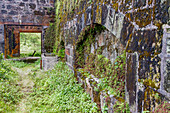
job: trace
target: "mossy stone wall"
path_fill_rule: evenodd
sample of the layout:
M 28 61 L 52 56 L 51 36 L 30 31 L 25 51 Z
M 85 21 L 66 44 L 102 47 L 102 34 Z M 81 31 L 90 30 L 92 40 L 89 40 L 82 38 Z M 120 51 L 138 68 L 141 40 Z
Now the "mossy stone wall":
M 126 53 L 126 101 L 130 104 L 130 108 L 132 112 L 152 111 L 161 101 L 160 97 L 164 95 L 164 96 L 169 93 L 166 91 L 165 95 L 158 91 L 165 89 L 162 87 L 164 76 L 161 75 L 161 60 L 160 56 L 162 49 L 163 30 L 162 25 L 165 24 L 169 25 L 168 1 L 166 0 L 162 1 L 158 0 L 147 0 L 141 1 L 127 0 L 123 1 L 115 0 L 110 1 L 102 0 L 82 0 L 80 1 L 76 1 L 71 4 L 75 4 L 75 7 L 66 7 L 67 5 L 66 3 L 59 6 L 66 9 L 63 13 L 58 16 L 59 23 L 61 36 L 65 39 L 66 47 L 67 48 L 71 47 L 73 49 L 68 49 L 67 53 L 73 52 L 72 60 L 66 60 L 72 63 L 68 63 L 74 68 L 76 63 L 75 61 L 76 55 L 76 43 L 79 39 L 80 34 L 85 30 L 86 26 L 92 26 L 96 23 L 106 27 L 115 37 L 119 39 L 121 44 L 125 47 Z M 67 3 L 71 3 L 68 0 Z M 68 53 L 68 57 L 70 56 Z

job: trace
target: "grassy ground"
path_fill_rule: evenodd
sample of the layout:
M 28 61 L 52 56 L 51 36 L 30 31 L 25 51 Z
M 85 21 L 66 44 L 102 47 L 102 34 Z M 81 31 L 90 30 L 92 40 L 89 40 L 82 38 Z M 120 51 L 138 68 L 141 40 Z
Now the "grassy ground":
M 92 103 L 89 95 L 85 93 L 81 86 L 77 84 L 76 80 L 73 75 L 72 71 L 67 68 L 69 67 L 64 64 L 65 63 L 59 62 L 54 69 L 46 72 L 39 69 L 40 63 L 39 64 L 40 60 L 32 64 L 28 64 L 21 62 L 6 61 L 2 61 L 6 67 L 7 68 L 3 68 L 2 69 L 3 65 L 0 66 L 1 71 L 0 71 L 0 75 L 3 75 L 5 73 L 1 73 L 2 70 L 6 70 L 6 74 L 8 74 L 8 79 L 5 79 L 1 76 L 0 87 L 0 112 L 5 113 L 5 112 L 24 113 L 30 113 L 28 112 L 35 113 L 44 112 L 69 113 L 67 112 L 74 113 L 97 112 L 97 107 L 95 103 Z M 4 98 L 4 95 L 7 95 L 8 100 Z M 5 89 L 4 87 L 8 88 L 8 90 L 3 90 Z M 5 80 L 6 84 L 4 84 L 3 80 Z

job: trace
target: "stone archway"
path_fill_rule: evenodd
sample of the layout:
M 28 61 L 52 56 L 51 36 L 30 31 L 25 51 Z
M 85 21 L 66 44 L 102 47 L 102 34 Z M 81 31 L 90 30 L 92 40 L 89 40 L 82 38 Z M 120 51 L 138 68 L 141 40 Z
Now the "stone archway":
M 124 100 L 125 82 L 124 83 L 125 78 L 125 57 L 126 56 L 122 57 L 124 53 L 125 47 L 121 43 L 120 38 L 118 38 L 111 32 L 105 27 L 99 24 L 93 24 L 93 26 L 86 26 L 82 32 L 81 32 L 75 45 L 75 52 L 74 67 L 76 72 L 74 73 L 78 73 L 83 72 L 80 74 L 75 74 L 76 78 L 77 77 L 78 81 L 82 81 L 83 77 L 86 78 L 86 76 L 82 73 L 88 73 L 97 79 L 112 78 L 114 79 L 111 81 L 108 80 L 110 84 L 115 84 L 123 89 L 120 90 L 121 94 L 120 100 Z M 90 95 L 93 101 L 97 103 L 98 107 L 102 109 L 103 105 L 101 101 L 104 101 L 102 94 L 101 96 L 102 91 L 96 91 L 92 88 L 97 87 L 94 85 L 90 85 L 91 89 L 92 90 L 88 90 L 89 86 L 84 85 L 85 88 Z M 108 87 L 114 88 L 112 89 L 117 89 L 117 87 L 112 87 L 113 85 L 108 85 Z M 93 79 L 91 84 L 95 83 L 94 82 Z M 117 82 L 122 83 L 118 85 Z M 124 63 L 124 65 L 121 65 L 121 63 Z M 66 55 L 68 56 L 67 52 Z M 116 66 L 117 70 L 115 68 Z M 117 79 L 118 79 L 120 80 L 116 80 Z M 111 105 L 110 108 L 111 110 Z
M 80 57 L 80 56 L 84 58 L 84 61 L 87 59 L 88 55 L 93 54 L 97 54 L 102 55 L 108 59 L 113 63 L 117 56 L 121 55 L 125 49 L 125 46 L 122 44 L 121 43 L 120 38 L 118 38 L 111 32 L 105 27 L 99 24 L 93 24 L 93 26 L 86 26 L 79 36 L 78 40 L 76 42 L 76 48 L 75 52 L 76 52 L 75 60 L 76 66 L 78 62 L 77 61 L 78 57 Z M 78 64 L 85 65 L 85 62 L 82 61 L 79 62 L 82 62 Z M 78 67 L 83 67 L 79 65 Z M 79 54 L 78 52 L 79 50 Z M 87 47 L 88 46 L 90 47 Z M 83 50 L 80 50 L 81 49 Z

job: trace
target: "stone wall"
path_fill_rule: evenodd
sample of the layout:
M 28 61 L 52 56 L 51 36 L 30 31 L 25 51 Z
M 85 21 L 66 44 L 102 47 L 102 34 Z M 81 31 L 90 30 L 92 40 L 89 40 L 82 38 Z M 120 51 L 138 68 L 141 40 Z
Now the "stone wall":
M 7 33 L 5 32 L 9 30 L 3 28 L 6 25 L 24 25 L 29 27 L 30 26 L 35 26 L 39 27 L 40 25 L 44 28 L 43 26 L 49 26 L 50 22 L 54 22 L 55 15 L 54 4 L 55 0 L 0 0 L 0 52 L 6 53 L 5 52 L 5 41 L 6 37 L 3 36 L 5 36 L 4 33 L 7 34 Z M 40 32 L 38 31 L 33 31 L 30 30 L 25 32 Z M 22 31 L 18 31 L 16 32 L 20 32 Z M 15 43 L 14 41 L 13 43 Z
M 160 56 L 162 51 L 163 39 L 164 39 L 163 34 L 164 34 L 162 26 L 163 24 L 169 25 L 169 15 L 168 11 L 169 9 L 167 0 L 143 0 L 145 1 L 137 0 L 139 1 L 129 0 L 120 1 L 118 0 L 98 1 L 94 0 L 92 3 L 82 0 L 77 3 L 78 5 L 72 13 L 68 12 L 65 12 L 59 16 L 61 16 L 60 21 L 61 33 L 64 39 L 66 39 L 66 44 L 69 43 L 72 48 L 73 52 L 72 67 L 75 67 L 76 53 L 76 43 L 79 39 L 82 32 L 85 30 L 86 26 L 92 26 L 97 23 L 98 24 L 106 27 L 116 38 L 121 41 L 117 43 L 121 43 L 126 51 L 126 100 L 130 106 L 131 112 L 142 112 L 147 110 L 149 111 L 153 111 L 156 105 L 160 103 L 164 99 L 156 98 L 155 93 L 159 92 L 159 96 L 165 99 L 170 98 L 168 90 L 165 91 L 163 87 L 167 81 L 163 72 L 163 69 L 167 70 L 167 73 L 169 73 L 169 69 L 164 65 L 165 63 L 162 59 Z M 102 54 L 109 58 L 106 48 Z M 166 54 L 162 52 L 162 56 L 166 56 Z M 91 49 L 93 53 L 94 44 Z M 65 5 L 60 7 L 65 8 Z M 69 60 L 67 58 L 67 62 L 70 62 Z M 69 48 L 67 52 L 69 53 Z M 168 65 L 170 63 L 166 63 Z
M 53 8 L 54 6 L 54 0 L 0 0 L 0 23 L 18 23 L 20 24 L 24 23 L 35 24 L 49 24 L 50 18 L 50 8 Z
M 161 89 L 167 91 L 165 92 L 170 92 L 170 67 L 169 69 L 170 65 L 170 26 L 166 25 L 164 26 L 163 27 L 164 32 L 163 30 L 164 34 L 163 35 L 162 47 L 162 51 L 160 55 L 161 61 L 161 78 L 163 78 L 161 81 L 161 86 L 160 84 Z

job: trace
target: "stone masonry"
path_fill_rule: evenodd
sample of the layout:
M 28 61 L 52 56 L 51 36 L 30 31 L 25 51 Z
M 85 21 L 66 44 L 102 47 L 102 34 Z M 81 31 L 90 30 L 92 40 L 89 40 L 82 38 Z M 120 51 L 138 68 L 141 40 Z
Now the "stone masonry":
M 61 30 L 60 32 L 62 37 L 66 40 L 65 44 L 66 48 L 67 63 L 73 67 L 75 67 L 76 49 L 76 42 L 79 38 L 79 35 L 84 31 L 87 26 L 91 26 L 94 24 L 98 24 L 106 27 L 108 31 L 112 33 L 119 41 L 118 43 L 121 43 L 126 51 L 126 100 L 130 106 L 131 112 L 142 112 L 147 110 L 149 111 L 153 111 L 156 104 L 154 97 L 150 95 L 154 95 L 155 91 L 159 92 L 161 97 L 162 96 L 170 100 L 170 94 L 168 86 L 169 74 L 169 52 L 169 46 L 163 47 L 162 49 L 163 40 L 168 40 L 167 45 L 169 45 L 169 37 L 169 33 L 163 32 L 164 30 L 163 25 L 168 26 L 167 29 L 169 29 L 170 24 L 169 15 L 170 9 L 168 0 L 92 0 L 92 2 L 85 0 L 80 0 L 77 7 L 73 11 L 72 13 L 66 12 L 61 15 L 60 24 Z M 107 57 L 108 57 L 106 48 L 102 54 Z M 150 81 L 155 84 L 152 87 L 147 84 Z M 91 49 L 91 52 L 93 52 L 94 44 Z M 166 48 L 167 52 L 163 52 L 164 48 Z M 73 55 L 67 54 L 73 51 Z M 60 8 L 67 8 L 64 5 Z M 141 81 L 146 82 L 142 85 Z
M 53 22 L 55 17 L 54 15 L 55 13 L 53 9 L 54 9 L 54 0 L 0 0 L 0 52 L 5 52 L 4 47 L 5 49 L 5 38 L 7 37 L 4 37 L 4 26 L 7 25 L 25 25 L 29 26 L 32 25 L 36 26 L 37 25 L 45 26 L 49 26 L 49 22 Z M 37 32 L 35 31 L 26 31 L 29 32 Z M 7 31 L 6 29 L 5 31 Z M 20 32 L 19 30 L 18 32 Z

